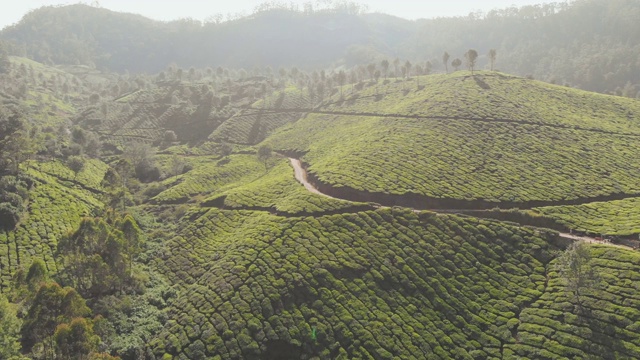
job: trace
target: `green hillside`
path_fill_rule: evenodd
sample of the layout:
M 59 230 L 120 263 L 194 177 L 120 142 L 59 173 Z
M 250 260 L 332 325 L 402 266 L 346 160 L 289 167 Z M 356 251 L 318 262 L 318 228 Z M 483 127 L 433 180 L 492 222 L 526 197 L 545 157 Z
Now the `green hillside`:
M 640 228 L 640 152 L 634 142 L 640 138 L 640 101 L 586 92 L 495 72 L 477 71 L 383 79 L 363 67 L 306 73 L 298 69 L 182 69 L 172 65 L 157 75 L 108 74 L 83 65 L 51 66 L 12 56 L 6 73 L 0 74 L 0 266 L 0 324 L 0 358 L 136 360 L 261 359 L 640 359 L 640 253 L 633 250 Z M 612 245 L 595 238 L 596 234 L 616 235 Z
M 603 198 L 638 194 L 639 155 L 633 143 L 640 135 L 640 101 L 595 94 L 496 73 L 481 72 L 472 77 L 467 71 L 448 75 L 435 75 L 404 81 L 394 81 L 367 86 L 361 91 L 347 92 L 343 100 L 336 96 L 304 118 L 267 140 L 275 149 L 304 153 L 303 160 L 319 183 L 348 191 L 425 197 L 422 206 L 443 207 L 539 206 L 563 202 L 581 202 Z
M 636 198 L 627 199 L 607 202 L 598 202 L 581 205 L 548 207 L 536 208 L 535 211 L 554 218 L 559 222 L 570 228 L 580 231 L 587 231 L 591 233 L 598 234 L 627 236 L 640 234 L 640 199 Z
M 640 341 L 635 330 L 640 319 L 640 311 L 628 306 L 638 299 L 633 282 L 618 280 L 636 278 L 638 255 L 607 247 L 592 247 L 591 252 L 598 258 L 596 267 L 602 271 L 603 282 L 582 300 L 588 311 L 585 315 L 572 315 L 575 302 L 565 292 L 553 268 L 554 234 L 459 217 L 388 209 L 354 214 L 286 219 L 262 213 L 211 210 L 191 213 L 191 224 L 170 241 L 155 265 L 174 283 L 179 284 L 181 294 L 172 305 L 165 328 L 151 344 L 157 356 L 172 354 L 175 358 L 258 359 L 293 358 L 347 359 L 354 358 L 559 358 L 572 356 L 630 358 L 638 354 Z

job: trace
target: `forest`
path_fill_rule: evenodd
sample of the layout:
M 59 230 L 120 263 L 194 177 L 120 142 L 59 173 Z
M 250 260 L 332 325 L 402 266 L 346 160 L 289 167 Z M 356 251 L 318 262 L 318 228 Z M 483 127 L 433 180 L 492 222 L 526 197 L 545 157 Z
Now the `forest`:
M 502 9 L 460 17 L 410 21 L 368 11 L 353 2 L 324 7 L 263 4 L 251 15 L 197 22 L 189 19 L 165 23 L 84 4 L 40 7 L 0 34 L 0 359 L 219 359 L 631 359 L 640 358 L 640 224 L 639 149 L 633 145 L 640 135 L 638 32 L 640 1 L 579 0 L 570 2 Z M 266 37 L 284 40 L 267 44 Z
M 640 78 L 637 71 L 640 52 L 637 41 L 640 6 L 637 0 L 577 0 L 492 10 L 486 13 L 471 12 L 465 17 L 426 19 L 410 21 L 383 14 L 365 13 L 366 8 L 350 2 L 338 2 L 332 7 L 314 8 L 310 3 L 302 8 L 273 2 L 257 7 L 253 14 L 243 17 L 231 17 L 225 20 L 220 16 L 213 16 L 205 22 L 183 19 L 171 22 L 157 22 L 138 15 L 119 13 L 89 5 L 48 6 L 29 12 L 19 23 L 1 30 L 0 38 L 9 44 L 10 53 L 50 64 L 86 65 L 103 70 L 137 73 L 157 73 L 173 63 L 182 68 L 201 68 L 215 64 L 225 67 L 243 68 L 250 72 L 254 67 L 288 68 L 296 66 L 305 70 L 380 62 L 385 59 L 407 59 L 414 63 L 431 63 L 434 70 L 441 71 L 451 64 L 443 64 L 442 55 L 445 51 L 452 55 L 451 61 L 462 56 L 470 48 L 476 48 L 483 59 L 492 48 L 499 54 L 497 68 L 505 72 L 604 93 L 638 97 Z M 271 39 L 283 39 L 274 43 Z

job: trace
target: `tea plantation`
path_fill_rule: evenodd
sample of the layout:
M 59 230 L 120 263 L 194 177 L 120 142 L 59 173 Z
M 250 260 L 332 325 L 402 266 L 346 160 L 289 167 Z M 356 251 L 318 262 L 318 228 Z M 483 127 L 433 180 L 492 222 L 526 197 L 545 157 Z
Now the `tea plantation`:
M 165 328 L 152 343 L 156 355 L 177 358 L 271 358 L 283 339 L 295 358 L 518 358 L 558 358 L 578 356 L 629 358 L 638 354 L 640 338 L 634 329 L 640 319 L 638 308 L 630 307 L 637 295 L 627 297 L 622 294 L 638 292 L 633 281 L 637 276 L 639 255 L 623 250 L 595 246 L 590 250 L 598 260 L 596 266 L 602 273 L 602 282 L 582 303 L 590 310 L 586 315 L 576 314 L 573 307 L 577 305 L 566 292 L 554 269 L 555 234 L 474 219 L 398 210 L 385 209 L 351 214 L 286 219 L 259 212 L 204 210 L 190 213 L 191 225 L 170 242 L 155 264 L 171 281 L 180 285 L 180 295 L 173 304 Z
M 22 355 L 34 358 L 64 358 L 76 350 L 82 359 L 266 359 L 640 359 L 640 253 L 629 247 L 582 243 L 579 254 L 570 235 L 545 228 L 636 238 L 640 232 L 640 151 L 640 101 L 596 94 L 493 72 L 463 72 L 381 80 L 363 79 L 338 87 L 336 74 L 267 73 L 213 69 L 176 69 L 173 65 L 159 75 L 108 75 L 86 67 L 51 67 L 14 57 L 13 78 L 29 77 L 25 95 L 0 97 L 0 103 L 21 109 L 28 121 L 12 135 L 32 144 L 0 161 L 0 210 L 7 214 L 21 213 L 0 232 L 0 316 L 12 315 L 23 333 L 13 335 Z M 311 184 L 300 184 L 300 170 L 295 159 L 300 159 Z M 567 270 L 567 258 L 579 265 L 579 277 Z M 0 137 L 0 145 L 21 146 Z
M 498 205 L 503 202 L 524 207 L 561 202 L 586 202 L 605 199 L 609 196 L 632 195 L 640 193 L 637 179 L 639 175 L 638 148 L 632 145 L 640 132 L 640 105 L 637 101 L 604 96 L 503 75 L 484 74 L 474 77 L 453 74 L 429 76 L 421 80 L 421 88 L 402 83 L 407 89 L 404 93 L 399 84 L 375 85 L 315 111 L 267 140 L 274 148 L 302 153 L 309 170 L 321 184 L 370 193 L 420 195 L 435 199 L 481 200 Z

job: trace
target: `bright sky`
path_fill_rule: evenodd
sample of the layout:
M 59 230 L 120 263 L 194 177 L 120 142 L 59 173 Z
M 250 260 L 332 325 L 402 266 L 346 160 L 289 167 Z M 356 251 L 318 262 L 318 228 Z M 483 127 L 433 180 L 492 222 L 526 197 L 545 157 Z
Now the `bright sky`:
M 188 17 L 201 20 L 215 14 L 222 14 L 251 13 L 256 6 L 267 1 L 264 0 L 97 0 L 100 6 L 108 9 L 139 14 L 158 20 L 172 20 Z M 409 19 L 455 16 L 464 16 L 475 10 L 487 11 L 497 8 L 504 8 L 512 5 L 519 6 L 549 2 L 551 0 L 361 0 L 356 2 L 360 4 L 366 4 L 371 12 L 381 12 Z M 0 28 L 16 23 L 29 11 L 47 5 L 72 4 L 81 1 L 57 0 L 3 0 L 2 9 L 0 13 Z M 292 3 L 303 4 L 309 2 L 315 4 L 328 0 L 275 0 L 276 3 Z M 85 0 L 84 3 L 93 4 L 96 0 Z

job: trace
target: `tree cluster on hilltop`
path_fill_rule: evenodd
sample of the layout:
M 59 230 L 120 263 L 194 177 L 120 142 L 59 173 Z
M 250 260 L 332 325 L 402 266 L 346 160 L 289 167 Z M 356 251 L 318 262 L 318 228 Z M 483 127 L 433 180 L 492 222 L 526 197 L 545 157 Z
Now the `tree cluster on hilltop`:
M 638 94 L 640 46 L 636 37 L 640 14 L 640 3 L 635 0 L 583 0 L 493 10 L 485 14 L 472 12 L 465 17 L 410 21 L 380 14 L 363 14 L 363 8 L 353 5 L 331 11 L 316 11 L 306 6 L 302 9 L 267 5 L 257 8 L 252 16 L 231 18 L 226 22 L 216 15 L 204 23 L 190 19 L 164 23 L 137 16 L 81 5 L 42 8 L 26 15 L 21 22 L 2 31 L 0 38 L 11 41 L 10 53 L 29 57 L 42 62 L 90 65 L 117 71 L 158 72 L 173 61 L 183 67 L 229 66 L 250 68 L 254 66 L 321 67 L 342 63 L 348 65 L 377 62 L 389 57 L 399 57 L 421 62 L 431 61 L 436 71 L 446 70 L 438 56 L 445 48 L 452 53 L 462 54 L 471 46 L 477 47 L 481 60 L 490 49 L 496 49 L 501 55 L 500 70 L 521 75 L 530 75 L 538 79 L 567 84 L 589 90 L 634 97 Z

